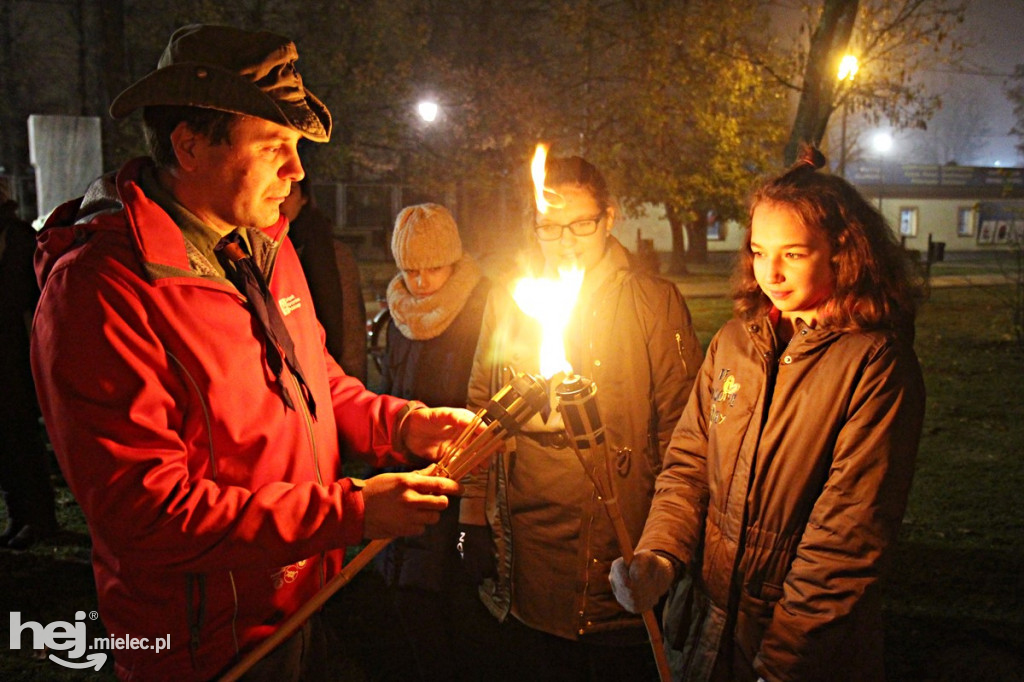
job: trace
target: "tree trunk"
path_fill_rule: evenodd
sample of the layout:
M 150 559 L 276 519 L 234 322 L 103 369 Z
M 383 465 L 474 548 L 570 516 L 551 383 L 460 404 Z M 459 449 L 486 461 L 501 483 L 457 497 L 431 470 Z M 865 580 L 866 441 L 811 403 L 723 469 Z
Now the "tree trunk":
M 704 264 L 708 262 L 707 219 L 707 213 L 703 211 L 698 211 L 694 213 L 694 219 L 687 222 L 686 227 L 689 247 L 687 251 L 687 261 L 693 263 L 699 263 Z
M 672 240 L 672 251 L 666 274 L 679 276 L 688 274 L 684 236 L 683 232 L 685 213 L 673 205 L 666 205 L 666 214 L 670 225 Z
M 789 139 L 784 152 L 784 161 L 787 166 L 795 162 L 801 143 L 808 142 L 819 145 L 822 139 L 833 108 L 832 101 L 838 78 L 837 70 L 840 59 L 847 49 L 857 15 L 859 0 L 824 0 L 822 11 L 818 24 L 811 38 L 799 104 Z

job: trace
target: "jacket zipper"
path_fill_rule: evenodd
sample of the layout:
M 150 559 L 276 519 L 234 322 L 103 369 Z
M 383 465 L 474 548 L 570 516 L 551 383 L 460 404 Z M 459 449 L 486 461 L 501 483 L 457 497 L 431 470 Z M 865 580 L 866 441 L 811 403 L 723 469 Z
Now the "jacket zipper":
M 316 478 L 318 485 L 323 485 L 319 464 L 318 450 L 312 424 L 312 419 L 305 399 L 302 393 L 298 380 L 293 373 L 289 371 L 291 382 L 296 395 L 295 402 L 300 405 L 300 409 L 310 446 Z M 318 578 L 321 589 L 326 583 L 326 552 L 320 552 L 318 566 Z
M 311 417 L 298 380 L 293 373 L 289 371 L 291 382 L 296 396 L 295 403 L 302 406 L 300 412 L 304 422 L 310 447 L 316 476 L 316 480 L 319 485 L 323 485 L 322 477 L 319 468 L 319 461 L 317 444 L 314 435 Z
M 206 577 L 202 574 L 187 573 L 186 578 L 186 614 L 190 631 L 189 651 L 191 662 L 194 669 L 198 669 L 198 653 L 200 645 L 200 634 L 203 621 L 205 617 L 206 595 Z M 194 595 L 197 585 L 199 594 L 198 605 L 194 605 Z
M 180 360 L 172 353 L 168 352 L 167 355 L 178 367 L 188 382 L 194 392 L 201 407 L 207 435 L 208 435 L 209 455 L 209 461 L 211 473 L 210 480 L 217 481 L 217 464 L 215 456 L 215 451 L 213 439 L 213 432 L 207 403 L 203 394 L 200 390 L 197 383 L 191 374 Z
M 688 371 L 687 363 L 684 354 L 684 349 L 680 332 L 676 331 L 674 335 L 677 347 L 677 352 L 679 356 L 683 369 L 685 375 Z

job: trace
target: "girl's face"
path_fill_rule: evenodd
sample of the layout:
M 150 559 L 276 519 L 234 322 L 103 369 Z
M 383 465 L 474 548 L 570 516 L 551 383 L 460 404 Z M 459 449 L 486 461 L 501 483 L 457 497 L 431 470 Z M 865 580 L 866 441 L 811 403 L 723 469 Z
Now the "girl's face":
M 407 288 L 415 297 L 420 298 L 430 295 L 438 291 L 447 281 L 451 276 L 454 270 L 454 263 L 440 267 L 401 271 Z
M 830 263 L 831 249 L 823 232 L 806 226 L 795 211 L 787 206 L 765 202 L 756 206 L 753 211 L 750 234 L 754 276 L 761 289 L 781 312 L 783 318 L 792 321 L 798 317 L 812 326 L 818 319 L 820 306 L 830 297 L 836 283 Z
M 599 262 L 604 253 L 614 218 L 614 210 L 610 207 L 603 212 L 590 191 L 572 185 L 551 188 L 564 198 L 564 206 L 557 207 L 551 206 L 546 213 L 536 212 L 535 217 L 535 230 L 546 265 L 551 269 L 576 265 L 588 271 Z M 559 232 L 559 236 L 548 241 L 544 238 Z

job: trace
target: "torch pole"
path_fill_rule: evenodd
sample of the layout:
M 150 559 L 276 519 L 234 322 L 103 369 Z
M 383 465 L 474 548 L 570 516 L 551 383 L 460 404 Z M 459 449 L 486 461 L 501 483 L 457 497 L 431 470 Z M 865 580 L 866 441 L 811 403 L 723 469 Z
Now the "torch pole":
M 276 631 L 249 652 L 220 678 L 220 682 L 233 682 L 237 680 L 259 661 L 296 631 L 326 603 L 328 599 L 344 586 L 381 551 L 394 539 L 392 538 L 372 540 L 336 575 L 308 601 L 284 621 Z
M 620 507 L 615 496 L 608 496 L 601 486 L 594 481 L 600 499 L 612 522 L 619 550 L 627 567 L 633 562 L 634 552 L 631 539 L 622 516 Z M 646 609 L 641 615 L 648 634 L 652 650 L 657 665 L 660 682 L 668 682 L 672 679 L 660 627 L 653 609 Z M 583 456 L 574 441 L 572 446 L 578 457 L 583 461 Z
M 426 472 L 430 475 L 459 480 L 496 452 L 507 438 L 513 435 L 535 414 L 548 407 L 547 389 L 532 376 L 520 374 L 504 387 L 479 411 L 457 439 L 444 449 L 442 457 Z M 378 554 L 395 538 L 373 539 L 307 602 L 282 622 L 276 631 L 245 655 L 220 678 L 220 682 L 235 682 L 253 666 L 296 631 L 339 590 L 346 585 Z M 482 423 L 488 424 L 482 432 L 476 432 Z
M 660 682 L 669 682 L 671 675 L 663 640 L 657 618 L 652 608 L 642 612 L 642 618 L 648 633 L 658 670 Z M 610 516 L 622 556 L 627 568 L 631 565 L 635 556 L 631 539 L 622 516 L 621 511 L 613 491 L 612 496 L 605 500 L 605 508 Z M 606 458 L 609 485 L 614 487 L 614 480 L 611 475 L 611 462 Z
M 570 374 L 556 390 L 566 432 L 572 448 L 594 486 L 599 498 L 611 520 L 619 550 L 627 567 L 632 563 L 634 557 L 633 544 L 623 519 L 614 488 L 614 479 L 604 437 L 604 429 L 597 406 L 596 394 L 597 390 L 596 384 L 585 377 Z M 670 682 L 671 676 L 667 656 L 657 618 L 652 609 L 647 609 L 641 615 L 647 631 L 661 682 Z M 584 456 L 583 449 L 602 453 L 606 469 L 602 473 Z

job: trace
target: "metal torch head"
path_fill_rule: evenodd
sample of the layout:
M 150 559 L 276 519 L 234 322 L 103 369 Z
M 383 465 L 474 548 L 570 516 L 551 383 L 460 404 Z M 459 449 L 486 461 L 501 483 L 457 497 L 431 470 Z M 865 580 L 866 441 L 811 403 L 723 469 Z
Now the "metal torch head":
M 515 377 L 492 397 L 484 410 L 483 420 L 488 424 L 497 421 L 502 431 L 502 437 L 514 436 L 534 415 L 550 407 L 545 383 L 537 377 L 524 373 L 518 373 Z
M 565 428 L 570 438 L 575 441 L 577 448 L 582 449 L 593 448 L 604 444 L 604 429 L 596 400 L 597 386 L 593 381 L 585 377 L 577 375 L 569 375 L 556 389 L 556 394 L 559 399 L 559 407 Z

